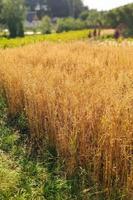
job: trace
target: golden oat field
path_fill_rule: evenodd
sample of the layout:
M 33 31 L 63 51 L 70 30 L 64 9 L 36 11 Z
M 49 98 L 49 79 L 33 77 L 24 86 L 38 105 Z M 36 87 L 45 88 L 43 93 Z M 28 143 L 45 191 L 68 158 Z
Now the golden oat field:
M 86 168 L 88 175 L 88 190 L 92 183 L 96 185 L 100 185 L 108 198 L 109 199 L 112 188 L 118 189 L 124 196 L 120 199 L 129 200 L 133 199 L 133 45 L 123 43 L 119 44 L 115 42 L 111 43 L 82 41 L 75 41 L 66 43 L 62 42 L 58 43 L 48 42 L 44 42 L 13 49 L 0 49 L 0 86 L 7 100 L 9 116 L 14 116 L 18 113 L 24 112 L 27 118 L 30 131 L 30 141 L 29 145 L 30 151 L 36 150 L 36 153 L 43 154 L 47 146 L 56 149 L 58 157 L 65 162 L 67 176 L 72 176 L 79 167 Z M 84 200 L 88 200 L 89 198 L 84 197 Z M 95 199 L 99 199 L 96 195 Z

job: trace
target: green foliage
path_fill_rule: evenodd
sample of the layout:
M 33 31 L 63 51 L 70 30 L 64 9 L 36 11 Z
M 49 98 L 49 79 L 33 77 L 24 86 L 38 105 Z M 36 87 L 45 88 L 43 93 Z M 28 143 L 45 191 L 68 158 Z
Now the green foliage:
M 73 30 L 74 28 L 75 23 L 74 25 L 74 19 L 72 18 L 67 18 L 63 19 L 59 18 L 57 21 L 57 32 L 59 33 L 65 31 Z
M 0 117 L 1 121 L 5 116 L 4 113 L 5 115 L 6 107 L 6 102 L 4 98 L 3 98 L 1 94 L 2 92 L 0 89 Z
M 62 179 L 58 176 L 52 177 L 54 176 L 49 175 L 47 178 L 47 179 L 44 186 L 44 197 L 48 200 L 62 200 L 62 199 L 66 200 L 71 199 L 70 188 L 69 184 L 68 184 L 67 180 L 64 180 Z
M 43 18 L 40 25 L 40 29 L 42 34 L 50 34 L 52 31 L 52 23 L 50 17 L 46 16 L 44 17 Z
M 15 162 L 4 153 L 1 150 L 0 152 L 0 199 L 3 200 L 8 199 L 10 198 L 10 194 L 14 191 L 16 191 L 16 187 L 19 181 L 19 174 L 20 170 L 18 166 L 14 163 Z
M 124 6 L 118 7 L 120 8 L 113 9 L 109 11 L 104 11 L 100 12 L 94 9 L 90 10 L 84 11 L 80 14 L 80 19 L 86 21 L 87 27 L 92 28 L 98 27 L 111 28 L 116 28 L 120 26 L 118 25 L 123 25 L 123 36 L 127 36 L 125 37 L 132 36 L 133 34 L 133 2 L 132 4 L 128 4 Z
M 111 27 L 116 28 L 121 24 L 123 24 L 125 30 L 124 33 L 125 36 L 132 36 L 133 34 L 133 3 L 131 4 L 129 4 L 112 10 L 107 13 L 107 19 L 106 21 L 108 26 Z
M 93 10 L 89 10 L 87 20 L 86 19 L 88 27 L 93 28 L 100 26 L 102 26 L 102 13 L 97 11 L 98 10 L 93 9 L 95 10 L 91 9 Z
M 1 19 L 2 18 L 3 23 L 5 23 L 8 28 L 10 33 L 10 37 L 14 38 L 15 37 L 19 36 L 20 37 L 24 36 L 23 23 L 25 8 L 24 9 L 24 4 L 23 0 L 13 0 L 15 1 L 9 0 L 2 0 Z
M 25 142 L 26 138 L 20 136 L 22 135 L 7 125 L 7 121 L 6 104 L 4 99 L 0 95 L 0 199 L 3 200 L 53 200 L 65 199 L 68 200 L 70 196 L 70 188 L 68 182 L 65 177 L 61 176 L 60 168 L 56 164 L 52 164 L 53 157 L 49 152 L 45 152 L 43 159 L 44 160 L 36 161 L 36 158 L 32 159 L 28 156 Z M 23 124 L 25 120 L 24 121 L 24 116 L 21 115 L 18 122 Z M 50 165 L 52 167 L 52 171 L 51 169 Z
M 86 11 L 81 12 L 79 16 L 80 19 L 82 20 L 86 20 L 87 19 L 89 15 L 89 11 L 88 10 L 84 10 Z
M 20 131 L 22 133 L 27 133 L 29 130 L 28 125 L 28 121 L 26 117 L 24 112 L 20 113 L 20 114 L 17 119 L 17 127 Z
M 85 22 L 79 19 L 75 19 L 70 17 L 69 18 L 59 19 L 57 21 L 57 27 L 56 31 L 59 33 L 65 31 L 76 30 L 80 30 L 85 28 L 86 26 Z
M 23 134 L 27 134 L 29 133 L 28 122 L 28 121 L 24 112 L 20 112 L 22 113 L 16 113 L 18 114 L 11 116 L 13 115 L 8 115 L 8 117 L 7 121 L 9 125 L 16 128 L 17 129 L 19 129 L 20 133 Z
M 15 47 L 24 46 L 29 44 L 33 44 L 38 42 L 49 41 L 57 42 L 64 41 L 66 42 L 75 40 L 79 40 L 86 39 L 88 36 L 88 30 L 83 30 L 79 31 L 73 31 L 61 33 L 55 33 L 47 35 L 40 35 L 26 36 L 23 38 L 9 39 L 2 37 L 4 38 L 0 38 L 0 48 L 11 48 Z
M 27 6 L 29 10 L 34 11 L 36 6 L 39 4 L 40 5 L 40 9 L 37 13 L 37 14 L 39 18 L 45 15 L 48 15 L 52 17 L 69 17 L 67 16 L 77 17 L 84 8 L 83 1 L 81 0 L 25 0 L 26 6 Z M 45 5 L 47 9 L 44 9 L 44 5 Z
M 66 17 L 70 16 L 74 17 L 78 17 L 78 16 L 81 12 L 83 9 L 83 4 L 82 0 L 48 0 L 47 3 L 48 7 L 50 12 L 49 12 L 52 17 Z

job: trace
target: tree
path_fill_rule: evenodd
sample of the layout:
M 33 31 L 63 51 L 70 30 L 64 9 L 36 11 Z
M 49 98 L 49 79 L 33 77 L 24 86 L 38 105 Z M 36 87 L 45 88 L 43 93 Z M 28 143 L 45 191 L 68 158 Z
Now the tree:
M 77 19 L 70 17 L 66 18 L 59 18 L 57 21 L 57 27 L 56 32 L 60 33 L 59 32 L 74 30 L 80 30 L 85 28 L 86 27 L 86 23 L 80 19 Z
M 102 13 L 96 10 L 97 9 L 93 9 L 88 11 L 87 24 L 89 28 L 95 28 L 101 26 L 102 26 Z
M 78 16 L 81 12 L 83 8 L 83 5 L 82 0 L 47 0 L 48 7 L 50 11 L 52 17 L 67 17 L 69 16 L 74 17 L 78 17 Z
M 11 39 L 12 38 L 17 37 L 17 36 L 21 37 L 24 36 L 24 32 L 23 25 L 24 15 L 25 11 L 24 4 L 23 0 L 2 0 L 1 2 L 2 6 L 1 15 L 1 19 L 4 24 L 6 24 L 7 27 L 9 31 Z
M 40 11 L 36 12 L 40 14 L 41 11 L 41 14 L 42 12 L 41 17 L 43 13 L 44 15 L 48 14 L 52 17 L 67 17 L 69 16 L 74 17 L 78 17 L 81 12 L 83 9 L 84 8 L 82 0 L 24 0 L 26 5 L 30 11 L 35 11 L 38 6 L 40 9 Z M 47 11 L 43 8 L 46 6 L 47 7 Z
M 50 10 L 50 13 L 51 17 L 65 17 L 69 15 L 68 4 L 67 0 L 48 0 L 47 2 L 49 10 Z
M 0 0 L 0 23 L 4 22 L 3 21 L 2 14 L 3 4 L 3 0 Z
M 73 0 L 74 2 L 74 16 L 75 18 L 79 17 L 80 13 L 82 12 L 84 7 L 83 4 L 82 0 Z
M 86 20 L 87 19 L 89 15 L 89 11 L 87 10 L 85 10 L 82 12 L 81 13 L 79 16 L 80 19 L 82 20 Z
M 107 22 L 109 27 L 116 28 L 121 24 L 125 25 L 126 29 L 125 27 L 125 35 L 133 35 L 133 3 L 131 4 L 127 4 L 129 5 L 122 6 L 116 9 L 110 10 L 107 14 Z

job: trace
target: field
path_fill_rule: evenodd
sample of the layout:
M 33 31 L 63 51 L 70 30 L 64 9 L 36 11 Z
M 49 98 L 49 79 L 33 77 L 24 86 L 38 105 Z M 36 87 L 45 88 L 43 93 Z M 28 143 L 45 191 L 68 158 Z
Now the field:
M 87 30 L 72 31 L 60 33 L 55 33 L 44 35 L 32 35 L 26 36 L 23 38 L 9 39 L 11 38 L 3 37 L 1 35 L 0 40 L 0 48 L 4 49 L 9 48 L 21 47 L 30 44 L 34 44 L 40 42 L 49 41 L 53 42 L 57 42 L 59 43 L 63 41 L 64 42 L 76 41 L 81 40 L 86 40 L 88 39 L 88 35 L 90 31 L 93 32 L 93 30 L 89 29 L 85 29 Z M 114 41 L 113 37 L 114 31 L 114 29 L 105 29 L 101 30 L 101 38 L 95 38 L 102 41 Z M 120 38 L 119 41 L 120 43 L 124 41 L 129 42 L 133 42 L 133 39 L 131 38 L 123 39 L 125 38 Z M 93 40 L 94 38 L 90 39 Z
M 2 37 L 1 39 L 0 37 L 0 48 L 10 48 L 24 46 L 28 44 L 33 44 L 38 42 L 47 41 L 52 41 L 54 42 L 67 41 L 86 39 L 88 36 L 88 34 L 89 30 L 82 30 L 80 31 L 72 31 L 61 33 L 56 33 L 45 35 L 35 35 L 27 36 L 23 38 L 10 39 Z
M 53 195 L 44 196 L 45 190 L 44 188 L 42 197 L 38 197 L 39 193 L 31 198 L 37 200 L 41 199 L 56 200 L 68 199 L 95 200 L 102 200 L 106 199 L 111 200 L 119 199 L 124 200 L 129 200 L 133 199 L 133 69 L 133 48 L 132 43 L 103 42 L 73 41 L 56 43 L 47 41 L 18 48 L 0 50 L 0 57 L 1 61 L 0 68 L 0 88 L 2 96 L 6 101 L 6 117 L 11 123 L 15 124 L 14 128 L 22 128 L 22 133 L 27 134 L 29 138 L 25 140 L 27 145 L 26 150 L 30 156 L 42 157 L 49 149 L 55 159 L 54 162 L 59 163 L 62 175 L 57 171 L 52 174 L 53 179 L 59 176 L 63 177 L 63 184 L 60 179 L 55 188 L 52 188 Z M 75 184 L 75 188 L 78 188 L 77 195 L 74 193 L 71 184 L 71 190 L 66 189 L 66 181 L 70 180 L 70 177 L 78 177 Z M 21 172 L 17 166 L 15 175 L 11 171 L 11 183 L 15 181 L 12 177 L 16 177 Z M 44 183 L 45 178 L 42 177 L 44 168 L 41 168 L 41 178 L 37 178 Z M 31 199 L 30 196 L 21 198 L 15 197 L 13 199 Z M 42 36 L 42 40 L 46 37 L 53 37 L 53 42 L 56 37 L 52 36 Z M 14 40 L 11 45 L 16 46 L 19 44 Z M 62 187 L 65 188 L 64 194 L 60 193 Z M 0 160 L 7 160 L 6 154 Z M 24 39 L 26 43 L 32 43 L 28 40 Z M 17 132 L 14 140 L 19 137 Z M 55 194 L 57 187 L 60 190 Z M 2 199 L 11 199 L 9 196 Z M 22 42 L 20 46 L 24 44 L 22 38 Z M 48 172 L 44 173 L 47 177 Z M 59 35 L 58 39 L 63 36 Z M 19 117 L 19 126 L 18 123 L 18 115 Z M 70 39 L 63 39 L 68 41 Z M 9 163 L 9 166 L 13 165 Z

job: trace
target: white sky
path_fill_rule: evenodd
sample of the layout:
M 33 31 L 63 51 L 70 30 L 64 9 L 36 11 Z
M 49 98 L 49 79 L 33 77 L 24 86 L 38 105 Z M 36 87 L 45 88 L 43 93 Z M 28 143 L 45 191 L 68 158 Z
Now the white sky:
M 108 10 L 113 8 L 118 7 L 122 5 L 128 4 L 129 3 L 133 3 L 133 0 L 83 0 L 86 6 L 87 4 L 90 9 L 93 8 L 95 8 L 99 10 Z

